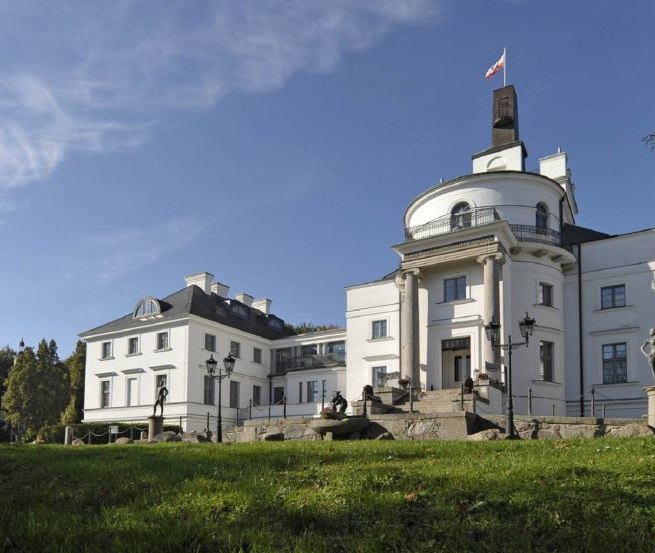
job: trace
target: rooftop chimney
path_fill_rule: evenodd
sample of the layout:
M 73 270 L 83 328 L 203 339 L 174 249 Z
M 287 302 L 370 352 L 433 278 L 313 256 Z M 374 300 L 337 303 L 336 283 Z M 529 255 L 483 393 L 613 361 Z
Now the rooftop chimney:
M 211 286 L 211 291 L 221 297 L 226 298 L 228 297 L 229 291 L 229 286 L 223 284 L 218 282 L 214 282 Z
M 249 307 L 251 307 L 254 299 L 254 297 L 248 294 L 242 292 L 236 294 L 235 297 L 236 300 L 244 304 Z
M 272 304 L 272 300 L 264 298 L 260 298 L 262 299 L 257 299 L 252 302 L 252 307 L 260 311 L 265 314 L 270 314 L 271 304 Z
M 185 276 L 185 282 L 187 287 L 195 285 L 202 289 L 206 294 L 211 294 L 211 284 L 215 275 L 207 272 L 202 272 L 200 273 L 193 274 L 191 275 Z

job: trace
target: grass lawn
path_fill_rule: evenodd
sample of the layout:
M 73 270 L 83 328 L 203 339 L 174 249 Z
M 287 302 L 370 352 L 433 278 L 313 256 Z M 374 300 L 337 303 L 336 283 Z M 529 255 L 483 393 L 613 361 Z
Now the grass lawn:
M 655 442 L 654 438 L 552 441 L 446 442 L 274 442 L 217 446 L 213 444 L 163 444 L 143 446 L 0 446 L 0 552 L 149 551 L 219 552 L 302 551 L 310 552 L 533 551 L 655 551 Z

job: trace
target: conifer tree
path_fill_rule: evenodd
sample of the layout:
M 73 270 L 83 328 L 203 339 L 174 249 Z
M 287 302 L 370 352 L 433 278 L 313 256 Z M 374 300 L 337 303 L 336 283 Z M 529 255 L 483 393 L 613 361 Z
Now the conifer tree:
M 68 370 L 70 381 L 70 401 L 62 416 L 61 422 L 65 424 L 74 424 L 80 422 L 83 416 L 84 389 L 85 377 L 86 344 L 82 341 L 78 341 L 74 353 L 66 359 L 65 364 Z
M 67 368 L 58 358 L 56 341 L 52 340 L 48 343 L 44 339 L 39 343 L 36 354 L 30 346 L 18 355 L 7 380 L 7 388 L 3 400 L 3 407 L 7 419 L 22 438 L 27 439 L 34 437 L 42 426 L 59 423 L 62 412 L 70 400 L 70 386 Z

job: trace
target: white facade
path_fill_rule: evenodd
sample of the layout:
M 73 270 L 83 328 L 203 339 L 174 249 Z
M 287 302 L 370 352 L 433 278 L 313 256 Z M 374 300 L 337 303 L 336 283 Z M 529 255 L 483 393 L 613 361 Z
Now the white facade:
M 215 396 L 207 398 L 205 361 L 211 354 L 219 361 L 239 343 L 238 359 L 232 379 L 223 381 L 223 417 L 229 427 L 242 417 L 317 415 L 337 389 L 350 402 L 360 397 L 364 385 L 393 385 L 400 376 L 427 390 L 459 388 L 467 377 L 506 383 L 509 356 L 490 346 L 484 326 L 493 321 L 501 323 L 502 343 L 523 341 L 517 324 L 528 312 L 537 322 L 528 346 L 513 350 L 511 371 L 515 413 L 639 417 L 647 411 L 643 387 L 653 384 L 653 374 L 639 349 L 655 322 L 655 229 L 614 236 L 576 226 L 577 202 L 565 151 L 539 159 L 539 173 L 525 172 L 526 149 L 518 137 L 518 119 L 513 86 L 495 91 L 491 148 L 473 156 L 472 173 L 434 186 L 410 202 L 403 219 L 405 240 L 393 247 L 401 259 L 397 270 L 383 279 L 346 288 L 347 330 L 332 330 L 290 337 L 270 310 L 270 300 L 239 294 L 228 300 L 228 289 L 207 272 L 187 277 L 187 297 L 180 291 L 168 298 L 173 306 L 141 318 L 129 316 L 81 335 L 88 342 L 85 409 L 85 421 L 141 421 L 151 414 L 159 383 L 164 379 L 170 392 L 164 413 L 171 424 L 180 419 L 185 429 L 198 430 L 215 426 Z M 178 309 L 185 298 L 198 308 Z M 249 314 L 239 322 L 240 310 Z
M 652 385 L 653 376 L 646 360 L 639 350 L 655 320 L 655 229 L 615 237 L 574 226 L 578 209 L 566 152 L 561 152 L 539 159 L 539 174 L 524 171 L 525 146 L 518 140 L 518 116 L 509 112 L 500 126 L 492 128 L 493 147 L 473 157 L 473 173 L 433 187 L 411 201 L 404 215 L 405 241 L 393 247 L 400 257 L 399 271 L 383 280 L 347 288 L 348 378 L 349 393 L 372 381 L 372 364 L 384 365 L 426 389 L 459 388 L 467 375 L 477 380 L 480 375 L 505 381 L 509 356 L 491 347 L 483 327 L 493 320 L 501 323 L 502 343 L 523 341 L 517 323 L 528 313 L 537 320 L 529 345 L 512 350 L 514 408 L 516 413 L 590 415 L 593 401 L 596 415 L 634 417 L 646 413 L 644 386 Z M 371 324 L 387 315 L 396 327 L 387 340 L 371 340 Z M 499 98 L 513 94 L 513 86 L 494 92 L 495 111 Z M 494 121 L 502 120 L 494 110 Z
M 161 300 L 146 298 L 140 301 L 132 314 L 82 334 L 87 343 L 84 422 L 127 422 L 144 423 L 152 413 L 159 389 L 164 384 L 168 390 L 164 411 L 166 424 L 180 424 L 187 431 L 216 430 L 219 382 L 207 376 L 206 362 L 212 355 L 222 367 L 222 359 L 230 353 L 237 358 L 232 376 L 220 382 L 223 425 L 230 428 L 243 419 L 299 415 L 317 415 L 336 390 L 345 390 L 345 331 L 337 329 L 288 337 L 284 322 L 270 313 L 271 300 L 257 300 L 246 294 L 237 294 L 235 299 L 227 299 L 228 287 L 212 281 L 210 272 L 186 277 L 187 287 Z M 276 352 L 293 348 L 298 357 L 283 366 L 276 361 Z M 142 304 L 154 305 L 153 312 L 143 313 Z M 304 397 L 294 397 L 293 393 L 301 385 Z M 278 398 L 273 394 L 280 386 L 283 390 Z

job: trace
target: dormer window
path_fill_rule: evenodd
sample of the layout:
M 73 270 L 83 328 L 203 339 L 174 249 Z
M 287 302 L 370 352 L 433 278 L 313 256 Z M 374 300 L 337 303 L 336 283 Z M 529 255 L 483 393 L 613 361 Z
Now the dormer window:
M 269 318 L 268 323 L 269 328 L 270 328 L 277 331 L 282 331 L 284 327 L 282 320 L 275 318 Z
M 244 305 L 240 303 L 236 302 L 232 302 L 230 306 L 230 310 L 231 314 L 237 317 L 245 320 L 249 320 L 249 308 Z
M 138 319 L 153 317 L 161 314 L 161 308 L 160 304 L 158 300 L 152 297 L 148 297 L 141 300 L 137 305 L 134 311 L 133 318 Z
M 471 226 L 471 210 L 469 204 L 466 202 L 459 202 L 452 208 L 451 213 L 451 230 L 457 230 L 463 228 L 467 228 Z
M 536 218 L 535 225 L 537 229 L 542 230 L 546 230 L 548 227 L 548 223 L 549 213 L 547 205 L 543 202 L 539 202 L 536 206 Z

